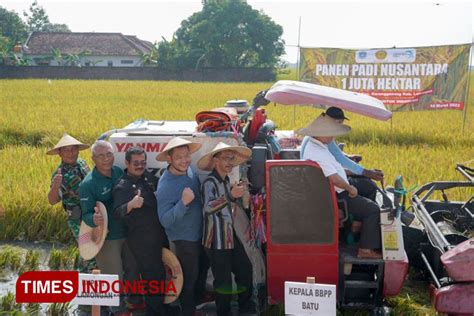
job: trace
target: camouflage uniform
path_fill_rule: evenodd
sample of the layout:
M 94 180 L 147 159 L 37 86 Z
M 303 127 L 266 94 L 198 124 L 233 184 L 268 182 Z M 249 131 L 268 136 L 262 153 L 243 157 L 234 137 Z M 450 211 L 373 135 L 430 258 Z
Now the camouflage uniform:
M 75 239 L 77 240 L 79 234 L 81 219 L 79 188 L 81 182 L 90 170 L 85 161 L 81 159 L 77 159 L 76 165 L 72 166 L 67 164 L 61 163 L 53 173 L 51 179 L 51 184 L 52 186 L 52 181 L 60 169 L 63 177 L 59 192 L 63 207 L 67 214 L 68 218 L 68 225 L 72 232 Z M 89 273 L 96 265 L 95 260 L 85 261 L 80 258 L 78 267 L 81 273 Z

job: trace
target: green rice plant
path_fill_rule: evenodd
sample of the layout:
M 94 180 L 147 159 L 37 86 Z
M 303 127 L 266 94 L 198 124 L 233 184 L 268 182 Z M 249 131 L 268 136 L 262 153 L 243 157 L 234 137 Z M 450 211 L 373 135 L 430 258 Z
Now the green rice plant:
M 65 260 L 65 267 L 70 270 L 74 269 L 78 269 L 80 256 L 79 253 L 77 246 L 71 246 L 63 250 L 63 257 Z
M 29 315 L 33 316 L 40 315 L 41 309 L 41 307 L 39 303 L 28 303 L 26 307 L 26 314 Z
M 430 300 L 427 294 L 428 284 L 425 280 L 420 278 L 419 274 L 414 269 L 410 268 L 408 277 L 399 295 L 394 297 L 386 298 L 385 302 L 391 308 L 393 315 L 436 315 L 436 312 L 432 309 Z
M 16 303 L 15 299 L 15 295 L 12 292 L 8 291 L 6 295 L 2 296 L 0 299 L 0 315 L 22 315 L 21 311 L 22 305 L 23 304 Z
M 6 213 L 4 208 L 0 205 L 0 232 L 4 232 L 5 228 L 6 218 L 5 213 Z
M 79 252 L 76 246 L 72 246 L 62 249 L 52 249 L 50 253 L 49 262 L 48 260 L 48 265 L 51 270 L 70 270 L 77 269 L 79 261 Z
M 6 246 L 0 249 L 0 269 L 4 269 L 7 268 L 13 271 L 17 271 L 20 268 L 22 259 L 22 253 L 20 249 L 16 247 L 10 246 Z
M 62 264 L 62 254 L 61 250 L 53 248 L 50 253 L 49 259 L 48 261 L 48 265 L 51 271 L 52 270 L 61 270 Z
M 19 271 L 19 275 L 25 272 L 30 271 L 34 271 L 39 269 L 39 257 L 40 253 L 38 251 L 31 249 L 29 249 L 26 254 L 24 262 Z
M 46 311 L 49 316 L 65 316 L 69 314 L 69 310 L 71 309 L 71 305 L 68 301 L 68 303 L 57 303 L 49 304 Z
M 404 296 L 398 296 L 394 298 L 390 298 L 389 301 L 391 306 L 391 310 L 393 315 L 438 315 L 432 308 L 421 305 L 419 302 L 408 295 Z

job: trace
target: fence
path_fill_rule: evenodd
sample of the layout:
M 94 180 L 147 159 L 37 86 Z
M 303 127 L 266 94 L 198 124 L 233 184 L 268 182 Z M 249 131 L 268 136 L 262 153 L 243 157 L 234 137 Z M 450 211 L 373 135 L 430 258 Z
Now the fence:
M 79 79 L 102 80 L 165 80 L 188 81 L 235 82 L 256 82 L 275 81 L 276 76 L 272 69 L 268 68 L 229 68 L 223 69 L 207 68 L 196 70 L 189 70 L 173 71 L 161 70 L 155 67 L 76 67 L 54 66 L 0 66 L 0 79 L 31 79 L 35 78 L 54 79 Z

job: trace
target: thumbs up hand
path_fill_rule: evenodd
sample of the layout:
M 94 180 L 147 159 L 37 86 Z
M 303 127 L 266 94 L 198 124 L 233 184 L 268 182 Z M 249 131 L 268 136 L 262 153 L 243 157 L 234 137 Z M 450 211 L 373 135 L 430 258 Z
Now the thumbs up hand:
M 131 212 L 133 209 L 140 208 L 143 206 L 144 199 L 143 198 L 141 195 L 141 190 L 137 190 L 137 193 L 129 203 L 128 201 L 127 213 Z
M 93 216 L 93 221 L 96 226 L 100 226 L 104 224 L 104 219 L 101 213 L 100 212 L 98 205 L 96 203 L 96 207 L 95 205 L 94 210 L 95 212 Z
M 52 187 L 56 190 L 58 190 L 60 188 L 62 181 L 63 177 L 62 176 L 61 169 L 58 169 L 58 171 L 56 175 L 53 178 L 52 183 L 53 181 Z
M 243 197 L 244 191 L 244 185 L 242 181 L 238 183 L 236 182 L 235 182 L 231 189 L 231 195 L 234 199 Z

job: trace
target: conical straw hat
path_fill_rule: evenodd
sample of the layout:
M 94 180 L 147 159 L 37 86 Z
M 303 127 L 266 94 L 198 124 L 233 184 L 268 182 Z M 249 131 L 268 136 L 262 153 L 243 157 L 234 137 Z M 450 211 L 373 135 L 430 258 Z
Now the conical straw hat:
M 98 202 L 100 212 L 103 217 L 104 221 L 103 225 L 95 227 L 89 227 L 83 220 L 81 223 L 78 239 L 78 244 L 79 252 L 82 258 L 86 260 L 89 260 L 93 258 L 98 254 L 104 243 L 108 232 L 108 219 L 107 212 L 106 208 L 102 202 Z
M 318 117 L 306 127 L 299 130 L 295 132 L 301 135 L 316 137 L 319 136 L 324 137 L 337 136 L 342 135 L 347 133 L 352 129 L 348 125 L 342 124 L 337 122 L 329 116 L 325 115 L 321 115 Z
M 182 146 L 187 145 L 189 149 L 191 154 L 198 151 L 201 148 L 202 144 L 190 141 L 179 137 L 175 137 L 166 145 L 162 152 L 157 155 L 156 160 L 161 161 L 166 161 L 169 151 L 175 148 Z
M 89 148 L 89 146 L 85 144 L 82 143 L 73 137 L 69 135 L 65 132 L 62 137 L 54 147 L 47 152 L 48 155 L 54 155 L 59 154 L 59 148 L 73 145 L 77 145 L 79 149 L 79 150 L 83 150 Z
M 234 167 L 241 164 L 250 159 L 252 152 L 249 148 L 241 146 L 231 146 L 224 143 L 220 141 L 213 150 L 205 155 L 198 161 L 197 165 L 199 169 L 204 170 L 211 171 L 214 167 L 213 158 L 217 153 L 228 150 L 234 151 L 236 155 L 235 159 L 232 163 Z

